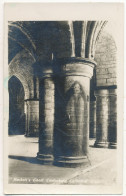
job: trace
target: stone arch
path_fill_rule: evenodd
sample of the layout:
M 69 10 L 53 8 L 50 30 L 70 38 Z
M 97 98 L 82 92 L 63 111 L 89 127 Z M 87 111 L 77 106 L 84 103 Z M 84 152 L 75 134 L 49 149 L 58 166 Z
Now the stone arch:
M 24 99 L 27 99 L 29 96 L 29 87 L 27 83 L 24 78 L 20 75 L 15 73 L 16 74 L 14 74 L 9 77 L 9 81 L 13 76 L 15 77 L 20 81 L 24 89 L 24 95 L 25 93 Z
M 32 65 L 34 64 L 34 59 L 30 56 L 29 52 L 28 54 L 25 50 L 22 50 L 21 52 L 16 55 L 10 63 L 9 66 L 9 75 L 10 77 L 14 75 L 18 77 L 22 83 L 24 87 L 25 91 L 25 99 L 33 98 L 34 96 L 34 85 L 33 78 L 34 76 L 33 69 Z
M 9 135 L 11 135 L 24 134 L 25 130 L 25 114 L 24 101 L 25 93 L 23 85 L 20 80 L 15 76 L 14 75 L 9 79 L 8 83 L 9 99 L 9 127 L 8 132 L 9 130 Z
M 65 21 L 61 21 L 59 22 L 55 22 L 55 29 L 56 29 L 53 34 L 54 34 L 53 43 L 54 41 L 52 49 L 53 51 L 53 55 L 54 53 L 55 58 L 62 58 L 66 57 L 65 58 L 73 56 L 75 51 L 74 44 L 73 26 L 72 22 Z

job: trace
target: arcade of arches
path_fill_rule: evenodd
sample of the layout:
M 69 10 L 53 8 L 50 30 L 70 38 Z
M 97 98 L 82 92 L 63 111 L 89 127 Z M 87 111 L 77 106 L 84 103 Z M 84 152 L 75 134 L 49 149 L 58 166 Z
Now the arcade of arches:
M 117 95 L 116 91 L 117 87 L 116 64 L 116 44 L 112 34 L 108 31 L 107 26 L 109 22 L 103 21 L 49 21 L 43 22 L 39 21 L 23 22 L 15 21 L 17 22 L 9 22 L 8 42 L 9 44 L 9 106 L 9 135 L 23 134 L 27 137 L 39 137 L 39 151 L 37 154 L 37 159 L 44 161 L 54 161 L 55 164 L 68 165 L 75 165 L 87 163 L 88 147 L 89 137 L 95 139 L 94 147 L 116 148 L 117 138 L 117 118 L 117 109 L 116 105 Z

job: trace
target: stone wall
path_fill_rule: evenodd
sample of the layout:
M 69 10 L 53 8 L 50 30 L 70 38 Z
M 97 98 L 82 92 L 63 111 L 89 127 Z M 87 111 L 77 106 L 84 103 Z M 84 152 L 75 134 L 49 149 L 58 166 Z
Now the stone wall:
M 96 82 L 96 86 L 92 88 L 97 90 L 95 90 L 96 102 L 96 139 L 95 146 L 100 147 L 110 147 L 115 148 L 116 146 L 117 129 L 116 125 L 117 117 L 116 119 L 117 107 L 116 99 L 117 77 L 116 69 L 117 65 L 117 58 L 116 60 L 117 52 L 116 45 L 114 41 L 112 36 L 107 33 L 107 32 L 103 31 L 100 36 L 98 42 L 97 40 L 95 55 L 95 60 L 97 64 L 96 67 L 96 77 L 95 75 Z M 94 137 L 92 135 L 92 131 L 94 127 L 94 125 L 92 126 L 92 119 L 94 110 L 93 109 L 92 104 L 91 102 L 90 113 L 90 137 Z M 93 123 L 95 123 L 94 119 Z
M 117 51 L 115 43 L 112 36 L 107 33 L 104 31 L 103 31 L 100 36 L 96 46 L 95 59 L 96 63 L 97 61 L 96 72 L 96 86 L 110 86 L 115 85 L 117 84 L 116 67 L 116 53 Z

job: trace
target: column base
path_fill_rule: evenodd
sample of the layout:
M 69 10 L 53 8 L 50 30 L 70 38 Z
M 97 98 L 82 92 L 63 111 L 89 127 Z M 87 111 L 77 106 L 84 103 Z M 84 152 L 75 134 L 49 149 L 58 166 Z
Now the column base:
M 112 149 L 117 149 L 117 143 L 115 142 L 110 142 L 109 144 L 109 148 Z
M 108 142 L 99 142 L 95 141 L 94 146 L 94 147 L 99 148 L 108 148 L 109 144 Z
M 90 139 L 93 140 L 91 139 L 96 139 L 96 135 L 92 135 L 88 138 Z
M 41 162 L 42 164 L 46 164 L 51 165 L 53 164 L 53 155 L 47 154 L 48 155 L 37 153 L 37 160 Z
M 54 165 L 61 167 L 77 167 L 82 166 L 89 165 L 89 161 L 87 157 L 88 156 L 74 157 L 67 157 L 62 156 L 58 157 L 54 162 Z

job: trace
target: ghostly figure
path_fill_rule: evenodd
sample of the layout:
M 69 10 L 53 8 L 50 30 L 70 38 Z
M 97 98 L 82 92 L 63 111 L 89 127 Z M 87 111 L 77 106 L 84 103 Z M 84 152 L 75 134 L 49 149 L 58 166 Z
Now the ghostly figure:
M 72 88 L 71 94 L 69 99 L 67 103 L 67 114 L 69 118 L 70 124 L 72 129 L 76 130 L 78 133 L 76 134 L 82 134 L 83 132 L 84 115 L 84 99 L 82 93 L 81 87 L 79 83 L 75 82 Z

